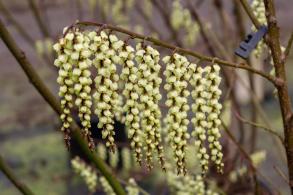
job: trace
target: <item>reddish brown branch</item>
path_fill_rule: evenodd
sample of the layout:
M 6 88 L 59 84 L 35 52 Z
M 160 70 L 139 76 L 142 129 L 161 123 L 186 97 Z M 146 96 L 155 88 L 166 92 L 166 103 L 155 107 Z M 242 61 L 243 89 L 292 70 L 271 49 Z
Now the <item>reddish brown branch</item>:
M 16 177 L 12 171 L 4 161 L 4 160 L 0 155 L 0 169 L 6 176 L 14 185 L 22 194 L 27 195 L 33 195 L 34 193 L 23 183 Z
M 290 98 L 288 90 L 288 85 L 286 75 L 286 71 L 284 61 L 282 57 L 282 54 L 280 40 L 280 34 L 276 16 L 275 6 L 273 0 L 264 0 L 265 7 L 266 11 L 266 16 L 268 23 L 268 33 L 267 40 L 272 56 L 274 64 L 276 77 L 283 81 L 281 85 L 277 86 L 279 102 L 281 110 L 283 123 L 285 142 L 285 147 L 286 151 L 288 168 L 289 176 L 289 180 L 291 192 L 293 195 L 293 121 L 292 119 L 293 117 Z
M 262 71 L 255 69 L 252 67 L 246 64 L 242 63 L 238 64 L 234 63 L 224 60 L 222 60 L 218 58 L 206 56 L 188 49 L 186 49 L 172 45 L 168 43 L 155 38 L 142 35 L 125 29 L 114 25 L 100 23 L 87 21 L 82 21 L 84 22 L 78 22 L 71 26 L 79 25 L 90 26 L 103 27 L 103 29 L 108 29 L 129 35 L 133 38 L 151 42 L 155 45 L 169 49 L 174 50 L 176 49 L 176 52 L 195 57 L 204 61 L 213 62 L 218 64 L 221 65 L 230 67 L 235 68 L 243 69 L 259 75 L 265 78 L 271 82 L 276 85 L 276 80 L 273 76 L 266 73 Z

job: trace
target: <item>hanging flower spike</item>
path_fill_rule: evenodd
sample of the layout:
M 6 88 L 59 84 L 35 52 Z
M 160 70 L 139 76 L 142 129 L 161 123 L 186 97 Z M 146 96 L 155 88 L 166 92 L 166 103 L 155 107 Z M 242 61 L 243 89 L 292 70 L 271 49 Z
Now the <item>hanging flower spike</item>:
M 173 149 L 175 159 L 177 166 L 177 174 L 182 174 L 180 173 L 186 174 L 185 156 L 185 151 L 189 135 L 187 131 L 187 127 L 190 121 L 187 118 L 187 112 L 189 108 L 187 101 L 187 97 L 188 97 L 190 93 L 187 89 L 187 81 L 189 80 L 190 76 L 188 69 L 189 62 L 185 57 L 175 53 L 173 56 L 167 56 L 163 58 L 163 62 L 167 65 L 164 74 L 166 78 L 166 83 L 164 87 L 167 91 L 167 99 L 165 103 L 169 109 L 166 117 L 168 130 L 168 134 L 170 138 L 171 145 Z
M 123 107 L 125 103 L 124 99 L 123 98 L 122 94 L 118 94 L 118 100 L 117 104 L 114 108 L 115 112 L 114 110 L 115 119 L 120 122 L 120 123 L 125 124 L 125 119 Z M 119 88 L 118 91 L 123 90 L 119 87 L 117 88 Z M 119 86 L 119 84 L 117 85 Z
M 170 171 L 168 171 L 167 174 L 167 184 L 169 188 L 170 188 L 172 192 L 176 192 L 176 194 L 187 194 L 206 195 L 208 189 L 205 189 L 209 187 L 210 186 L 206 186 L 204 181 L 202 177 L 198 175 L 196 176 L 188 175 L 184 176 L 180 175 L 176 175 L 176 174 Z
M 144 60 L 144 56 L 146 52 L 141 43 L 138 43 L 136 47 L 135 59 L 138 65 L 138 90 L 140 103 L 139 105 L 139 109 L 141 120 L 141 128 L 144 133 L 144 139 L 146 146 L 144 147 L 146 151 L 146 161 L 147 167 L 150 171 L 153 167 L 152 158 L 152 153 L 154 148 L 153 141 L 152 137 L 150 133 L 151 128 L 150 130 L 151 124 L 148 128 L 148 126 L 147 122 L 150 121 L 149 117 L 144 119 L 145 115 L 146 115 L 150 116 L 150 112 L 149 107 L 147 104 L 149 97 L 145 87 L 148 86 L 149 91 L 152 90 L 152 86 L 148 83 L 148 79 L 147 77 L 152 73 L 150 73 L 148 65 L 146 64 Z M 143 120 L 141 119 L 144 118 Z
M 219 102 L 220 97 L 222 92 L 219 88 L 220 83 L 221 81 L 221 77 L 219 76 L 220 72 L 220 67 L 216 64 L 215 64 L 210 67 L 207 67 L 206 74 L 206 80 L 207 78 L 206 87 L 207 91 L 208 89 L 207 100 L 207 106 L 210 108 L 205 110 L 208 112 L 206 113 L 207 115 L 208 126 L 207 124 L 208 129 L 207 134 L 208 132 L 208 138 L 209 146 L 211 153 L 211 160 L 216 164 L 218 172 L 223 172 L 223 167 L 224 165 L 222 161 L 223 154 L 222 151 L 222 147 L 219 141 L 221 135 L 219 131 L 219 128 L 221 124 L 221 119 L 220 121 L 219 116 L 221 112 L 222 106 Z
M 69 145 L 69 128 L 72 120 L 70 111 L 74 102 L 78 109 L 78 115 L 81 121 L 82 133 L 88 139 L 89 145 L 93 149 L 94 144 L 89 131 L 91 124 L 91 108 L 92 104 L 91 93 L 91 86 L 92 82 L 90 68 L 94 64 L 97 74 L 94 81 L 96 90 L 94 94 L 95 110 L 99 120 L 98 127 L 102 129 L 102 136 L 106 141 L 106 147 L 113 151 L 116 147 L 114 140 L 114 125 L 116 114 L 125 112 L 125 120 L 128 136 L 131 140 L 131 147 L 135 152 L 136 160 L 140 165 L 142 161 L 142 149 L 143 145 L 146 152 L 147 169 L 153 169 L 153 152 L 157 152 L 161 167 L 165 171 L 165 160 L 163 154 L 161 131 L 161 111 L 158 104 L 162 97 L 160 93 L 160 85 L 162 81 L 160 74 L 161 67 L 159 64 L 160 56 L 159 52 L 150 46 L 146 46 L 140 43 L 136 47 L 136 51 L 112 34 L 108 35 L 103 30 L 99 35 L 95 32 L 81 31 L 77 29 L 71 29 L 53 46 L 58 55 L 54 63 L 59 69 L 59 75 L 57 81 L 60 85 L 59 93 L 63 111 L 61 115 L 62 125 L 62 130 L 65 134 L 65 140 Z M 222 106 L 219 102 L 221 94 L 219 87 L 221 79 L 219 75 L 220 67 L 216 64 L 203 69 L 189 62 L 186 57 L 176 53 L 171 56 L 164 57 L 163 62 L 167 65 L 164 73 L 166 80 L 165 88 L 167 92 L 167 99 L 165 103 L 169 108 L 166 119 L 166 131 L 167 137 L 166 141 L 170 143 L 173 155 L 176 162 L 177 174 L 186 174 L 186 151 L 187 141 L 190 137 L 187 131 L 189 122 L 187 115 L 189 109 L 188 100 L 189 93 L 187 89 L 189 80 L 193 87 L 192 96 L 194 101 L 192 109 L 196 116 L 191 120 L 195 127 L 191 135 L 198 140 L 194 143 L 199 149 L 198 155 L 204 173 L 207 172 L 209 158 L 215 163 L 219 172 L 223 169 L 222 156 L 222 147 L 219 142 L 220 136 L 219 127 L 221 123 L 219 116 Z M 121 107 L 121 99 L 118 94 L 118 85 L 119 77 L 116 71 L 118 64 L 122 65 L 121 79 L 126 83 L 122 92 L 126 100 L 125 105 Z M 119 153 L 109 156 L 112 166 L 117 167 Z M 101 157 L 107 156 L 103 148 L 98 148 Z M 209 150 L 211 154 L 206 153 L 205 142 L 209 143 Z M 129 160 L 128 151 L 124 152 L 126 156 L 125 161 Z M 76 97 L 75 102 L 72 97 Z
M 172 4 L 171 21 L 170 19 L 172 27 L 176 30 L 178 30 L 183 27 L 184 27 L 184 17 L 183 13 L 184 9 L 181 4 L 179 0 L 174 0 Z
M 95 83 L 96 91 L 94 94 L 95 104 L 96 105 L 95 114 L 97 114 L 99 120 L 98 124 L 98 128 L 102 128 L 102 138 L 106 140 L 106 146 L 114 153 L 116 146 L 114 142 L 114 134 L 115 136 L 114 127 L 114 109 L 118 102 L 119 102 L 117 90 L 118 90 L 118 83 L 119 77 L 116 72 L 116 67 L 112 59 L 115 55 L 115 52 L 112 46 L 111 40 L 109 40 L 109 36 L 103 31 L 101 31 L 100 36 L 95 37 L 94 40 L 98 43 L 100 43 L 95 54 L 95 58 L 93 62 L 97 70 L 97 75 L 95 79 Z
M 121 152 L 122 162 L 123 170 L 126 174 L 127 173 L 132 169 L 132 157 L 130 149 L 126 147 L 123 147 Z
M 111 168 L 116 169 L 118 165 L 119 161 L 119 150 L 114 153 L 110 152 L 112 153 L 109 153 L 109 161 L 110 167 L 113 167 Z
M 138 82 L 139 78 L 137 72 L 138 74 L 138 69 L 135 65 L 134 60 L 134 48 L 126 44 L 124 48 L 119 54 L 123 62 L 123 66 L 122 72 L 120 77 L 125 83 L 125 87 L 122 93 L 126 99 L 126 102 L 123 109 L 126 112 L 125 123 L 127 130 L 129 140 L 130 139 L 131 143 L 130 144 L 133 151 L 134 149 L 136 161 L 141 165 L 142 163 L 142 146 L 141 135 L 142 133 L 140 129 L 139 102 Z
M 97 143 L 96 151 L 97 149 L 97 154 L 102 160 L 106 161 L 107 159 L 107 150 L 105 146 L 103 145 L 105 144 L 100 143 L 98 145 Z
M 267 22 L 265 14 L 265 6 L 263 0 L 253 0 L 251 6 L 253 12 L 256 17 L 261 25 L 267 25 Z M 262 53 L 266 46 L 263 39 L 257 45 L 256 49 L 254 51 L 253 49 L 253 53 L 258 59 Z M 253 24 L 252 29 L 255 33 L 257 30 L 255 26 Z
M 258 20 L 262 25 L 266 25 L 267 23 L 267 22 L 265 14 L 265 6 L 263 0 L 253 0 L 251 5 L 253 12 Z
M 124 44 L 125 43 L 121 40 L 119 40 L 117 36 L 113 34 L 110 34 L 109 37 L 110 44 L 109 47 L 113 49 L 115 53 L 113 54 L 111 54 L 111 60 L 115 65 L 119 65 L 123 63 L 120 54 L 123 48 Z M 123 100 L 122 96 L 117 93 L 118 98 L 112 99 L 113 108 L 113 112 L 116 120 L 122 122 L 123 116 L 123 109 L 122 111 L 123 104 Z M 117 89 L 116 91 L 118 92 L 119 76 L 118 78 Z M 118 77 L 118 74 L 117 75 Z
M 151 119 L 153 124 L 151 135 L 154 136 L 154 144 L 156 148 L 158 154 L 159 162 L 161 167 L 165 172 L 165 163 L 164 156 L 163 147 L 161 144 L 162 140 L 161 135 L 161 115 L 162 117 L 161 111 L 159 105 L 159 101 L 160 101 L 162 97 L 160 93 L 160 85 L 162 82 L 162 78 L 161 80 L 160 75 L 161 65 L 159 64 L 160 56 L 159 52 L 155 49 L 150 46 L 147 46 L 146 51 L 146 56 L 144 56 L 144 59 L 150 68 L 151 74 L 149 78 L 152 83 L 153 89 L 149 95 L 151 95 L 153 100 L 153 104 L 148 102 L 148 104 L 150 107 L 152 117 L 151 115 L 150 119 Z M 148 113 L 144 113 L 146 117 Z
M 160 164 L 163 170 L 165 169 L 164 165 L 163 150 L 162 146 L 160 144 L 161 140 L 160 129 L 160 121 L 161 113 L 157 102 L 161 99 L 159 88 L 161 82 L 161 78 L 159 78 L 160 65 L 158 64 L 159 58 L 159 52 L 149 46 L 146 49 L 142 47 L 142 43 L 138 43 L 136 49 L 137 50 L 135 59 L 138 64 L 138 74 L 137 74 L 139 78 L 138 82 L 139 88 L 140 105 L 141 115 L 141 126 L 144 133 L 145 140 L 146 146 L 146 154 L 147 166 L 149 170 L 153 168 L 152 157 L 154 149 L 156 149 L 158 153 Z
M 96 190 L 97 186 L 97 173 L 95 169 L 88 165 L 82 160 L 78 157 L 78 156 L 71 160 L 71 163 L 73 170 L 83 178 L 89 190 L 89 191 L 93 192 Z
M 181 0 L 174 0 L 172 4 L 171 16 L 171 20 L 172 29 L 173 27 L 176 31 L 181 30 L 183 29 L 185 33 L 183 37 L 183 40 L 184 44 L 191 46 L 195 43 L 198 38 L 199 30 L 199 26 L 197 22 L 193 20 L 190 11 L 186 8 L 184 8 L 180 1 Z
M 99 181 L 102 187 L 102 188 L 106 195 L 116 195 L 116 194 L 113 189 L 112 187 L 104 176 L 100 176 L 102 177 L 99 177 Z
M 208 167 L 209 156 L 206 149 L 204 145 L 206 138 L 206 131 L 207 125 L 206 118 L 205 114 L 208 107 L 206 105 L 206 100 L 205 83 L 207 82 L 205 78 L 203 77 L 204 71 L 201 67 L 197 66 L 194 73 L 191 78 L 190 82 L 193 88 L 192 92 L 191 93 L 194 103 L 192 105 L 192 110 L 194 114 L 195 112 L 195 116 L 196 117 L 192 118 L 192 121 L 194 128 L 191 135 L 195 138 L 196 138 L 195 144 L 198 149 L 198 153 L 197 155 L 200 160 L 200 162 L 202 169 L 203 174 L 207 173 Z
M 72 60 L 70 60 L 72 54 L 73 48 L 73 42 L 74 36 L 75 36 L 73 32 L 69 32 L 65 37 L 66 38 L 61 38 L 58 43 L 54 44 L 53 48 L 57 54 L 57 60 L 56 58 L 53 64 L 59 68 L 57 82 L 60 86 L 59 91 L 59 95 L 61 98 L 61 103 L 62 113 L 60 117 L 62 124 L 61 131 L 64 132 L 64 139 L 68 147 L 69 147 L 70 143 L 70 124 L 73 120 L 70 114 L 71 114 L 70 111 L 73 105 L 73 90 L 72 69 L 73 69 Z
M 128 195 L 139 195 L 139 190 L 138 186 L 136 182 L 133 178 L 130 178 L 128 181 L 128 185 L 126 186 L 126 190 Z
M 72 63 L 76 64 L 72 72 L 72 76 L 74 81 L 74 92 L 76 96 L 75 104 L 78 108 L 78 115 L 81 121 L 82 128 L 82 133 L 84 137 L 88 140 L 89 146 L 93 151 L 95 145 L 93 140 L 91 137 L 91 133 L 89 130 L 91 127 L 91 108 L 92 104 L 91 91 L 91 83 L 92 85 L 91 73 L 89 69 L 92 65 L 92 61 L 89 59 L 92 54 L 92 50 L 90 48 L 90 37 L 86 33 L 82 32 L 75 32 L 75 35 L 73 48 L 73 52 L 70 58 L 72 59 Z

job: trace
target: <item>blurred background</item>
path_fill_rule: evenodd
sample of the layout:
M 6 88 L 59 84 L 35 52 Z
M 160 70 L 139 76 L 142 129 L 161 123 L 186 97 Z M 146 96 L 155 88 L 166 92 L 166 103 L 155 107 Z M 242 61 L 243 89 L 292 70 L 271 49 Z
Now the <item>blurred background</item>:
M 195 17 L 191 14 L 192 25 L 187 27 L 176 24 L 176 14 L 172 14 L 174 11 L 175 1 L 169 0 L 38 0 L 0 0 L 0 17 L 5 23 L 8 29 L 44 81 L 56 96 L 58 96 L 57 71 L 53 64 L 54 56 L 52 46 L 62 34 L 62 29 L 78 20 L 102 22 L 114 24 L 150 36 L 154 36 L 180 46 L 211 55 L 211 51 L 201 34 L 199 25 Z M 36 194 L 89 194 L 83 180 L 70 169 L 70 157 L 64 143 L 62 135 L 59 131 L 59 121 L 58 117 L 29 82 L 22 70 L 5 45 L 0 40 L 0 152 L 19 178 L 31 187 Z M 242 123 L 243 128 L 241 132 L 231 101 L 223 98 L 226 107 L 223 116 L 231 131 L 243 145 L 248 153 L 261 151 L 265 153 L 265 157 L 258 166 L 259 171 L 264 178 L 259 177 L 260 182 L 267 187 L 271 193 L 289 194 L 289 188 L 285 180 L 287 176 L 287 169 L 284 152 L 277 140 L 271 134 L 259 129 L 254 129 L 249 125 Z M 209 31 L 208 38 L 218 45 L 217 40 L 232 61 L 240 61 L 232 52 L 243 38 L 238 33 L 240 28 L 236 18 L 236 1 L 222 0 L 199 0 L 189 1 L 181 0 L 180 5 L 191 13 L 194 9 L 204 26 Z M 233 88 L 242 116 L 247 119 L 253 119 L 270 127 L 282 136 L 282 122 L 278 102 L 274 94 L 274 87 L 265 80 L 253 78 L 257 105 L 261 107 L 256 114 L 250 99 L 251 95 L 239 80 L 249 85 L 249 76 L 246 71 L 237 71 L 238 78 L 235 82 Z M 281 42 L 285 46 L 292 31 L 293 5 L 292 0 L 276 0 L 277 16 L 281 31 Z M 159 191 L 166 181 L 161 175 L 145 172 L 136 177 L 138 181 L 142 183 L 144 189 L 152 194 L 168 194 L 168 190 Z M 233 169 L 243 166 L 243 159 L 233 144 L 223 132 L 223 141 L 228 151 L 227 156 L 233 156 L 238 155 L 237 162 Z M 0 172 L 0 195 L 14 195 L 19 193 L 11 183 Z M 252 57 L 253 66 L 270 72 L 272 68 L 269 64 L 270 60 L 265 50 L 261 57 L 256 58 Z M 232 182 L 218 185 L 228 194 L 249 194 L 253 191 L 242 180 L 238 186 L 244 186 L 243 190 L 231 191 Z M 287 73 L 291 100 L 293 96 L 292 55 L 290 55 L 287 64 Z M 246 35 L 250 30 L 252 25 L 245 13 L 241 9 Z M 216 177 L 217 182 L 231 179 L 231 174 Z M 224 96 L 230 92 L 223 84 Z M 156 184 L 151 181 L 155 178 L 162 177 Z M 217 57 L 222 58 L 221 52 L 216 52 Z M 253 137 L 252 130 L 258 132 Z M 166 54 L 166 49 L 161 52 Z

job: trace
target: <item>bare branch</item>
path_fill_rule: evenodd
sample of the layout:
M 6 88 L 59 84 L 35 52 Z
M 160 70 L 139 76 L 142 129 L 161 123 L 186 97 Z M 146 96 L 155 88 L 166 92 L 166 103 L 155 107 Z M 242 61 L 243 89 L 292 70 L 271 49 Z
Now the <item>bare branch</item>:
M 246 160 L 248 163 L 248 165 L 249 167 L 255 176 L 256 173 L 263 178 L 272 186 L 274 186 L 274 185 L 271 180 L 270 180 L 259 171 L 257 170 L 253 164 L 251 159 L 247 152 L 244 149 L 237 141 L 233 134 L 231 132 L 226 125 L 222 119 L 222 126 L 228 136 L 231 140 L 237 147 L 239 150 L 241 154 Z M 279 192 L 278 188 L 273 187 L 275 188 L 274 190 L 278 192 L 279 194 Z
M 273 166 L 275 170 L 284 180 L 288 185 L 290 185 L 289 180 L 280 168 L 274 165 L 275 166 Z
M 264 125 L 253 122 L 246 119 L 241 116 L 236 112 L 235 111 L 235 116 L 244 123 L 254 126 L 254 127 L 262 129 L 268 132 L 273 135 L 278 137 L 280 141 L 284 144 L 283 138 L 274 130 L 268 127 L 265 127 Z
M 200 31 L 201 34 L 203 39 L 207 45 L 209 51 L 212 56 L 216 56 L 216 52 L 208 36 L 207 28 L 204 25 L 200 17 L 195 8 L 193 8 L 193 6 L 190 0 L 187 0 L 187 6 L 193 18 L 198 24 Z
M 0 169 L 6 176 L 14 185 L 22 194 L 27 195 L 33 195 L 34 193 L 24 184 L 15 176 L 13 172 L 4 161 L 4 160 L 1 155 L 0 158 Z
M 143 9 L 142 9 L 140 5 L 142 4 L 135 3 L 135 7 L 137 12 L 144 20 L 149 27 L 150 30 L 159 34 L 160 34 L 160 32 L 152 22 Z
M 35 41 L 33 39 L 27 31 L 21 25 L 14 17 L 10 12 L 2 1 L 3 0 L 0 0 L 0 9 L 4 15 L 7 20 L 14 26 L 19 33 L 32 48 L 36 49 L 35 45 Z M 40 57 L 44 58 L 45 62 L 45 64 L 51 68 L 52 68 L 51 63 L 52 65 L 52 61 L 48 53 L 45 53 Z
M 35 0 L 28 0 L 29 5 L 33 13 L 38 25 L 39 25 L 41 31 L 44 37 L 50 37 L 50 35 L 49 30 L 47 26 L 49 25 L 47 23 L 46 25 L 42 17 L 37 5 L 36 4 Z
M 258 29 L 262 26 L 261 25 L 256 17 L 253 12 L 248 2 L 246 1 L 248 0 L 240 0 L 240 2 L 248 15 L 256 28 Z M 237 1 L 239 0 L 235 0 Z
M 246 152 L 242 146 L 238 143 L 236 139 L 233 135 L 229 130 L 227 126 L 226 125 L 223 120 L 221 120 L 222 122 L 222 126 L 225 131 L 226 132 L 228 136 L 231 140 L 237 147 L 242 155 L 247 161 L 249 166 L 255 174 L 256 170 L 256 169 L 253 164 L 250 157 Z
M 288 56 L 289 56 L 293 41 L 293 32 L 292 32 L 287 45 L 285 51 L 285 57 L 284 55 L 285 59 L 286 60 Z
M 282 80 L 282 85 L 276 86 L 278 91 L 278 97 L 282 115 L 283 128 L 285 141 L 285 146 L 287 158 L 287 162 L 289 175 L 289 182 L 292 195 L 293 193 L 293 128 L 292 115 L 293 117 L 291 100 L 288 89 L 288 85 L 286 75 L 286 70 L 281 49 L 280 38 L 280 32 L 276 16 L 276 12 L 274 2 L 273 0 L 264 0 L 267 22 L 268 20 L 268 44 L 270 49 L 274 64 L 275 69 L 276 77 Z
M 34 47 L 34 40 L 32 38 L 27 32 L 18 22 L 13 16 L 10 12 L 5 5 L 2 0 L 0 0 L 0 9 L 3 14 L 8 21 L 12 23 L 20 34 L 30 45 L 30 46 Z
M 181 46 L 181 43 L 179 39 L 178 34 L 174 29 L 171 24 L 169 16 L 169 14 L 165 8 L 164 10 L 164 6 L 163 8 L 160 3 L 159 3 L 155 0 L 151 0 L 152 4 L 153 2 L 154 7 L 156 7 L 161 15 L 163 20 L 165 24 L 169 30 L 170 31 L 172 40 L 175 40 L 175 43 L 179 46 Z

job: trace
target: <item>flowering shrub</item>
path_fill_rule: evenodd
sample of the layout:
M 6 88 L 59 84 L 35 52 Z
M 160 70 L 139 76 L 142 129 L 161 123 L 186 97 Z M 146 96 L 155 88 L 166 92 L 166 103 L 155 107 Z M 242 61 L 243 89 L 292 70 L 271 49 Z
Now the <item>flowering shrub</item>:
M 262 129 L 275 136 L 282 145 L 278 154 L 286 156 L 288 172 L 283 174 L 279 167 L 274 167 L 289 185 L 292 193 L 293 168 L 292 137 L 293 133 L 292 113 L 286 68 L 293 40 L 293 32 L 288 40 L 286 48 L 281 46 L 287 33 L 280 33 L 274 0 L 252 0 L 250 5 L 247 0 L 231 1 L 228 7 L 222 0 L 208 2 L 215 8 L 210 10 L 217 18 L 216 22 L 206 23 L 208 18 L 201 18 L 199 9 L 204 1 L 114 0 L 89 0 L 89 7 L 84 7 L 83 1 L 76 1 L 79 20 L 83 18 L 83 10 L 91 11 L 92 19 L 100 19 L 101 23 L 88 21 L 76 22 L 64 30 L 63 37 L 53 47 L 57 54 L 54 63 L 58 69 L 60 104 L 37 73 L 5 26 L 5 22 L 0 21 L 0 36 L 31 82 L 42 96 L 59 115 L 62 122 L 61 130 L 68 147 L 72 143 L 80 148 L 88 164 L 79 161 L 73 163 L 77 173 L 84 178 L 91 191 L 95 191 L 97 177 L 94 173 L 103 174 L 98 179 L 106 194 L 125 194 L 124 186 L 129 194 L 147 193 L 136 185 L 136 181 L 127 177 L 129 173 L 143 183 L 149 178 L 158 186 L 168 187 L 169 194 L 213 194 L 213 191 L 223 194 L 217 185 L 229 194 L 257 192 L 267 194 L 283 193 L 266 179 L 257 166 L 265 157 L 264 153 L 254 153 L 257 145 L 258 130 Z M 1 14 L 13 25 L 18 32 L 36 51 L 46 64 L 51 62 L 53 55 L 51 45 L 51 33 L 34 0 L 28 1 L 43 36 L 42 41 L 33 39 L 6 8 L 0 3 Z M 276 131 L 268 121 L 259 97 L 258 80 L 254 80 L 254 74 L 263 77 L 272 84 L 279 102 L 282 121 L 282 132 Z M 252 31 L 267 29 L 264 36 L 254 38 L 255 34 L 250 35 L 238 46 L 245 50 L 253 42 L 262 38 L 256 49 L 248 48 L 258 59 L 250 58 L 245 61 L 236 58 L 232 51 L 246 33 L 247 22 L 241 11 L 246 12 L 252 23 Z M 0 169 L 20 191 L 26 194 L 32 194 L 29 188 L 19 182 L 0 156 Z M 251 120 L 242 117 L 244 108 L 239 89 L 234 83 L 241 84 L 250 94 L 251 104 Z M 121 134 L 117 131 L 116 126 L 121 126 L 124 134 L 124 124 L 131 144 L 113 140 Z M 223 70 L 226 97 L 221 99 L 220 81 L 220 66 L 229 67 Z M 230 147 L 227 140 L 224 147 L 220 144 L 221 128 L 225 130 L 227 137 L 236 147 Z M 144 177 L 145 169 L 137 167 L 144 164 L 148 170 L 158 168 L 166 171 L 151 171 L 156 177 Z M 201 48 L 211 56 L 194 51 L 199 32 L 201 36 Z M 248 71 L 248 84 L 240 73 L 233 70 L 240 69 Z M 266 63 L 268 58 L 273 66 L 271 73 L 267 72 L 267 67 L 261 65 Z M 95 143 L 91 133 L 103 137 L 101 142 Z M 93 117 L 98 118 L 97 126 L 100 132 L 95 132 Z M 246 124 L 251 125 L 251 133 L 247 140 Z M 227 118 L 233 119 L 227 121 L 221 114 L 223 106 Z M 224 174 L 225 178 L 216 176 L 214 170 Z M 118 173 L 123 174 L 114 176 L 108 168 Z M 197 64 L 191 62 L 191 57 L 196 58 Z M 245 144 L 249 139 L 249 151 Z M 171 54 L 162 49 L 173 50 Z M 238 35 L 237 43 L 232 42 Z M 232 127 L 239 131 L 231 132 Z M 255 62 L 262 63 L 256 67 Z M 222 153 L 229 154 L 224 158 Z M 94 154 L 95 149 L 100 155 Z M 119 33 L 118 37 L 112 32 Z M 124 180 L 119 181 L 121 175 Z M 70 142 L 71 136 L 75 139 Z M 150 35 L 145 37 L 142 33 Z M 224 106 L 219 102 L 225 102 Z
M 69 29 L 54 47 L 58 55 L 55 64 L 59 69 L 58 83 L 60 84 L 60 94 L 63 111 L 61 117 L 63 124 L 61 129 L 65 134 L 65 139 L 69 140 L 69 125 L 72 120 L 71 113 L 73 101 L 78 109 L 78 115 L 81 121 L 83 134 L 87 139 L 91 148 L 95 147 L 89 131 L 91 118 L 92 101 L 94 102 L 95 112 L 99 120 L 97 128 L 102 128 L 102 138 L 106 140 L 106 147 L 114 152 L 116 147 L 114 137 L 115 133 L 114 126 L 114 120 L 117 113 L 121 110 L 125 113 L 125 122 L 133 151 L 137 162 L 141 165 L 143 156 L 145 154 L 147 169 L 153 169 L 153 154 L 157 153 L 161 168 L 165 170 L 165 165 L 164 153 L 161 136 L 161 124 L 162 118 L 160 101 L 162 97 L 160 89 L 162 81 L 160 74 L 161 69 L 160 60 L 160 52 L 144 42 L 137 44 L 135 48 L 118 39 L 117 35 L 107 34 L 105 30 L 100 32 L 90 31 L 81 31 L 77 29 Z M 220 68 L 216 64 L 202 68 L 192 63 L 185 57 L 175 52 L 172 56 L 165 56 L 162 60 L 166 67 L 164 73 L 166 80 L 164 88 L 167 92 L 167 99 L 165 103 L 168 108 L 168 112 L 166 116 L 166 126 L 170 144 L 176 164 L 178 174 L 186 174 L 186 147 L 190 139 L 190 135 L 188 131 L 189 120 L 188 113 L 189 108 L 188 99 L 190 92 L 188 87 L 191 83 L 193 102 L 192 111 L 196 114 L 192 120 L 193 126 L 192 136 L 195 140 L 203 173 L 207 172 L 209 159 L 216 163 L 219 172 L 223 167 L 219 128 L 220 122 L 219 115 L 222 107 L 219 101 L 221 93 L 219 86 L 221 80 L 220 75 Z M 122 93 L 125 100 L 125 105 L 121 105 L 118 92 L 118 84 L 119 80 L 124 82 Z M 117 167 L 118 154 L 111 154 L 110 159 L 111 167 Z M 95 71 L 94 90 L 92 86 L 91 71 Z M 119 76 L 117 69 L 118 64 L 122 66 L 122 72 Z M 208 141 L 209 149 L 205 147 L 205 140 Z

